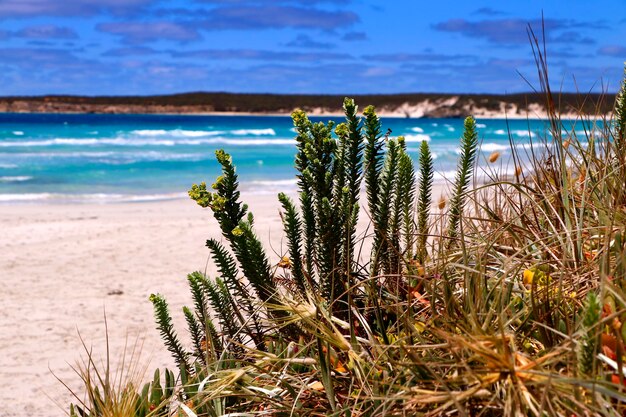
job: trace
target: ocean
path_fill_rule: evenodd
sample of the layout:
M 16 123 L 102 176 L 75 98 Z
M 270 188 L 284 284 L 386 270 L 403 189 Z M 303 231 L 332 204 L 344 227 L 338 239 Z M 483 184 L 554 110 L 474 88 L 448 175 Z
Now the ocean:
M 273 194 L 295 188 L 293 161 L 295 153 L 295 135 L 291 119 L 287 116 L 118 115 L 94 114 L 9 114 L 0 114 L 0 203 L 8 204 L 20 202 L 43 203 L 67 202 L 108 203 L 182 198 L 193 183 L 205 181 L 210 185 L 221 171 L 213 153 L 221 148 L 231 154 L 238 171 L 242 191 Z M 405 136 L 409 153 L 417 161 L 419 145 L 427 139 L 434 155 L 437 181 L 453 179 L 463 127 L 462 119 L 423 119 L 383 118 L 383 130 L 392 129 L 391 137 Z M 527 149 L 530 143 L 545 137 L 546 122 L 539 120 L 490 120 L 476 120 L 482 145 L 478 160 L 479 167 L 491 167 L 486 160 L 493 151 L 501 152 L 502 157 L 496 164 L 503 173 L 515 171 L 510 161 L 510 137 L 518 149 Z M 342 118 L 312 117 L 313 121 L 332 120 L 340 122 Z

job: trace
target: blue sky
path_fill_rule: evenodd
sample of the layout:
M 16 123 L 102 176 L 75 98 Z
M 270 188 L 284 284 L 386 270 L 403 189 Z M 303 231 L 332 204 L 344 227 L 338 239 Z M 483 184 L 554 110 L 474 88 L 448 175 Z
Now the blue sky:
M 562 91 L 617 90 L 626 58 L 626 0 L 568 1 L 518 1 L 324 0 L 0 0 L 0 95 L 80 94 L 89 95 L 163 94 L 202 91 L 339 94 L 419 92 L 470 93 L 511 93 L 531 90 L 520 74 L 536 85 L 536 71 L 526 31 L 528 23 L 540 34 L 542 11 L 544 16 L 552 87 Z

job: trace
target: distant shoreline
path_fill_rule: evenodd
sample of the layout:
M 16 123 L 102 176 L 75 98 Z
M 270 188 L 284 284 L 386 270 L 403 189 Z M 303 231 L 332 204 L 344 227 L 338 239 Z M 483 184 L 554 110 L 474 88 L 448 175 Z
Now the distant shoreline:
M 293 95 L 206 93 L 187 93 L 162 96 L 85 97 L 79 96 L 0 97 L 0 113 L 57 113 L 80 114 L 134 114 L 248 116 L 287 116 L 296 108 L 301 108 L 312 116 L 333 117 L 342 116 L 341 107 L 343 95 Z M 409 118 L 462 118 L 470 115 L 484 119 L 541 119 L 547 117 L 543 95 L 535 93 L 505 95 L 457 94 L 404 94 L 382 95 L 352 95 L 360 106 L 374 105 L 380 117 Z M 580 114 L 609 114 L 616 96 L 591 94 L 584 96 L 572 93 L 564 93 L 558 96 L 559 114 L 564 118 L 575 118 Z
M 200 117 L 207 116 L 238 117 L 236 116 L 265 117 L 290 117 L 291 112 L 279 113 L 228 112 L 120 112 L 96 112 L 66 111 L 46 111 L 42 112 L 30 111 L 10 112 L 0 111 L 0 114 L 25 114 L 84 115 L 94 114 L 95 115 L 120 115 L 139 116 L 143 115 L 150 116 L 196 116 Z M 449 116 L 435 117 L 431 116 L 413 117 L 408 117 L 400 113 L 378 112 L 379 117 L 386 118 L 432 119 L 434 120 L 443 118 L 456 119 L 468 116 L 472 116 L 479 120 L 518 120 L 522 119 L 537 120 L 542 120 L 546 118 L 547 114 L 503 114 L 499 113 L 491 114 L 483 114 L 477 115 L 468 113 L 464 116 Z M 341 118 L 345 116 L 343 113 L 335 112 L 329 112 L 319 113 L 307 112 L 308 117 L 318 117 Z M 573 120 L 578 118 L 578 115 L 574 113 L 561 113 L 559 117 L 563 120 Z

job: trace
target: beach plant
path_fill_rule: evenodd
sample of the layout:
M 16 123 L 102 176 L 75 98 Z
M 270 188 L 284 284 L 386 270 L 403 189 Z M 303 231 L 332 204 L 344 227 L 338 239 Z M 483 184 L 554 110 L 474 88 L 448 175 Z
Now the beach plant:
M 427 142 L 423 141 L 420 147 L 419 160 L 420 171 L 418 188 L 419 190 L 419 195 L 417 213 L 418 218 L 417 231 L 418 235 L 416 249 L 416 256 L 419 263 L 423 265 L 426 260 L 428 255 L 427 246 L 429 227 L 430 210 L 432 206 L 432 192 L 434 176 L 433 159 Z
M 440 209 L 433 208 L 434 166 L 428 142 L 423 142 L 414 156 L 404 138 L 385 133 L 373 106 L 366 107 L 361 117 L 353 99 L 344 99 L 344 123 L 314 122 L 300 109 L 292 114 L 296 136 L 297 194 L 278 194 L 287 249 L 274 264 L 254 230 L 254 218 L 240 198 L 237 173 L 231 157 L 222 150 L 215 153 L 223 172 L 210 189 L 203 183 L 193 185 L 188 195 L 202 207 L 211 210 L 224 239 L 206 241 L 217 277 L 194 271 L 187 278 L 194 305 L 183 309 L 190 339 L 183 342 L 173 328 L 170 312 L 163 295 L 151 296 L 158 328 L 179 369 L 177 398 L 181 414 L 202 416 L 235 415 L 495 415 L 518 416 L 623 415 L 625 408 L 623 360 L 626 352 L 626 204 L 622 187 L 626 182 L 623 155 L 626 86 L 619 93 L 611 116 L 581 114 L 574 127 L 559 118 L 558 99 L 550 92 L 543 52 L 537 42 L 538 69 L 550 110 L 547 132 L 540 132 L 529 149 L 520 149 L 511 139 L 512 176 L 477 165 L 480 133 L 473 117 L 465 118 L 456 175 Z M 358 219 L 369 221 L 367 232 L 357 227 Z M 576 134 L 579 122 L 587 134 Z M 482 170 L 484 180 L 474 174 Z
M 57 377 L 60 382 L 68 389 L 75 401 L 69 405 L 69 410 L 67 414 L 71 417 L 167 417 L 174 408 L 174 403 L 178 395 L 176 377 L 173 371 L 166 369 L 161 372 L 158 368 L 154 372 L 152 380 L 142 385 L 147 369 L 141 362 L 142 343 L 138 340 L 129 348 L 128 342 L 119 356 L 119 360 L 114 367 L 109 346 L 109 337 L 107 321 L 105 316 L 106 351 L 104 361 L 100 361 L 95 358 L 92 348 L 87 346 L 80 333 L 79 337 L 85 352 L 85 356 L 73 369 L 80 379 L 83 386 L 82 392 L 74 389 Z
M 582 330 L 584 334 L 581 340 L 578 351 L 578 363 L 580 375 L 584 377 L 592 376 L 596 374 L 595 370 L 596 364 L 596 355 L 598 354 L 599 338 L 599 332 L 595 328 L 601 321 L 601 305 L 596 292 L 589 292 L 585 303 L 583 307 L 583 311 Z
M 465 197 L 469 187 L 478 147 L 478 134 L 476 130 L 476 121 L 471 117 L 467 117 L 464 123 L 464 131 L 461 142 L 461 155 L 459 159 L 450 206 L 449 217 L 449 228 L 448 233 L 450 238 L 449 242 L 452 244 L 460 232 L 461 222 L 461 218 L 466 198 Z
M 618 286 L 593 277 L 594 262 L 582 266 L 561 257 L 574 238 L 571 229 L 563 230 L 563 216 L 598 216 L 595 206 L 582 207 L 581 182 L 567 182 L 571 212 L 563 212 L 563 192 L 547 186 L 555 183 L 557 170 L 539 169 L 546 162 L 534 161 L 536 174 L 512 183 L 503 181 L 481 187 L 510 204 L 496 209 L 469 188 L 477 149 L 475 121 L 466 119 L 459 167 L 443 224 L 431 213 L 433 177 L 432 158 L 426 142 L 420 145 L 418 191 L 414 191 L 415 173 L 403 139 L 382 137 L 379 119 L 372 108 L 366 109 L 364 121 L 355 123 L 356 105 L 350 100 L 345 100 L 346 124 L 311 123 L 303 112 L 294 112 L 300 208 L 285 193 L 279 195 L 288 250 L 274 271 L 253 230 L 253 217 L 244 218 L 248 208 L 238 201 L 235 171 L 229 156 L 217 151 L 224 173 L 209 192 L 204 184 L 193 187 L 189 195 L 202 206 L 211 208 L 234 255 L 214 239 L 207 242 L 220 277 L 213 280 L 196 271 L 188 277 L 195 308 L 184 308 L 193 348 L 186 352 L 171 328 L 171 320 L 162 296 L 152 296 L 159 328 L 183 375 L 182 399 L 194 403 L 196 415 L 246 411 L 315 414 L 325 410 L 335 414 L 380 415 L 399 411 L 438 414 L 453 409 L 463 412 L 545 415 L 546 410 L 609 412 L 607 406 L 623 399 L 611 383 L 597 378 L 612 364 L 595 359 L 605 340 L 614 335 L 603 332 L 597 290 L 614 306 L 611 315 L 620 317 L 624 304 Z M 355 255 L 361 177 L 365 179 L 365 195 L 372 226 L 371 255 L 365 262 Z M 605 251 L 609 270 L 623 274 L 623 243 L 601 237 L 592 251 Z M 574 267 L 584 279 L 568 283 L 564 275 Z M 473 201 L 472 218 L 464 217 L 466 201 Z M 548 400 L 541 393 L 548 388 L 561 394 Z

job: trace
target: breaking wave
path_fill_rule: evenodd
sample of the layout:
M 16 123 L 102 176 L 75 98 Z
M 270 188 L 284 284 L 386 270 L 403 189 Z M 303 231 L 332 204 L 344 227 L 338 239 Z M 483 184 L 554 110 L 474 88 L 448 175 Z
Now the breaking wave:
M 43 140 L 29 141 L 4 141 L 0 142 L 0 147 L 33 147 L 56 146 L 94 146 L 103 145 L 126 146 L 168 146 L 187 145 L 192 146 L 196 145 L 219 144 L 235 146 L 264 145 L 291 145 L 295 144 L 295 139 L 249 139 L 245 138 L 237 139 L 224 138 L 190 139 L 138 139 L 117 137 L 119 138 L 87 139 L 81 139 L 59 138 Z
M 414 135 L 410 134 L 408 135 L 404 135 L 405 141 L 408 142 L 417 142 L 430 141 L 431 139 L 432 138 L 428 135 L 424 134 L 416 134 Z
M 31 176 L 0 176 L 0 182 L 22 182 L 30 180 L 34 178 Z

